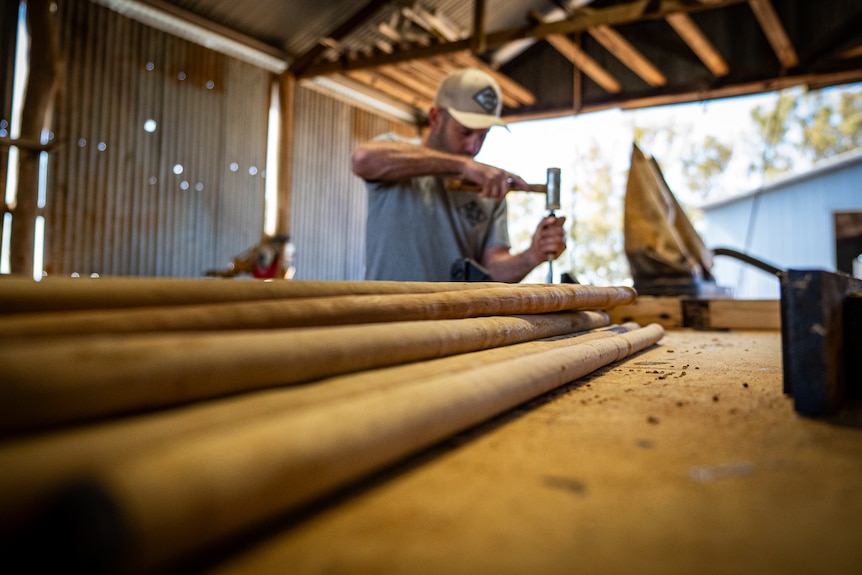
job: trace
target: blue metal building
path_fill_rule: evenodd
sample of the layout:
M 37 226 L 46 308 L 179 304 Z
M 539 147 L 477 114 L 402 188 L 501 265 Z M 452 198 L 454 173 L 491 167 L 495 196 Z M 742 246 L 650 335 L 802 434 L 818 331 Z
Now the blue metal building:
M 761 259 L 783 269 L 821 269 L 831 271 L 841 270 L 858 276 L 862 262 L 859 258 L 862 253 L 862 148 L 824 161 L 806 173 L 786 178 L 741 195 L 703 206 L 704 217 L 700 232 L 707 246 L 713 249 L 720 247 L 731 248 Z M 748 299 L 776 299 L 780 297 L 779 283 L 773 275 L 728 257 L 716 256 L 713 270 L 718 284 L 732 289 L 734 297 Z

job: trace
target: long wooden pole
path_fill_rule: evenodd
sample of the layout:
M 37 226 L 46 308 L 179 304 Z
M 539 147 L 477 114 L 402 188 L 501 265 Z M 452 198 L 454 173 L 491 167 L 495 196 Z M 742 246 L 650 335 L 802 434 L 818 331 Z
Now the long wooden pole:
M 95 525 L 107 526 L 113 540 L 102 550 L 96 545 L 90 558 L 96 564 L 105 556 L 120 552 L 116 567 L 123 570 L 146 571 L 173 565 L 185 556 L 210 548 L 235 534 L 310 501 L 416 451 L 655 343 L 664 335 L 661 326 L 653 325 L 632 332 L 486 365 L 457 375 L 424 377 L 422 373 L 387 392 L 335 401 L 285 416 L 278 413 L 165 443 L 162 448 L 117 462 L 68 495 L 61 505 L 76 528 L 62 535 L 91 534 Z
M 280 385 L 294 384 L 343 373 L 461 353 L 593 329 L 610 323 L 606 313 L 586 311 L 518 317 L 493 317 L 348 326 L 267 331 L 134 335 L 118 337 L 48 339 L 35 346 L 30 340 L 0 347 L 4 383 L 0 388 L 0 432 L 34 429 L 96 417 L 110 416 Z
M 210 279 L 152 278 L 46 278 L 39 282 L 18 277 L 0 278 L 0 314 L 13 314 L 55 311 L 88 310 L 216 303 L 311 297 L 325 297 L 341 295 L 373 295 L 423 293 L 499 287 L 504 284 L 489 282 L 406 282 L 384 281 L 254 281 Z
M 442 358 L 331 377 L 311 385 L 279 387 L 135 416 L 125 417 L 0 444 L 0 487 L 0 534 L 26 522 L 32 516 L 40 501 L 49 497 L 53 491 L 77 477 L 94 473 L 120 459 L 142 453 L 165 442 L 245 421 L 256 420 L 276 413 L 286 416 L 291 412 L 373 393 L 379 393 L 414 380 L 419 372 L 425 377 L 452 377 L 475 368 L 592 340 L 602 339 L 639 328 L 638 324 L 623 324 L 569 335 L 563 338 L 544 339 Z
M 565 284 L 534 286 L 511 286 L 420 294 L 366 295 L 293 299 L 288 302 L 276 300 L 118 310 L 72 311 L 68 312 L 15 315 L 7 317 L 0 325 L 0 338 L 42 335 L 103 334 L 136 332 L 281 328 L 438 319 L 458 319 L 484 316 L 544 313 L 578 309 L 606 309 L 631 303 L 636 299 L 636 292 L 630 287 L 599 287 Z

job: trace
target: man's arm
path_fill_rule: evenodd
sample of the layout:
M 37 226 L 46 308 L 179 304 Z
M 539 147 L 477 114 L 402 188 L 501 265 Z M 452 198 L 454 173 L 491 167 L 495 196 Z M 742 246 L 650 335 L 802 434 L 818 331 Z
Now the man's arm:
M 391 140 L 373 140 L 359 145 L 353 150 L 351 161 L 354 174 L 366 180 L 389 180 L 393 181 L 431 175 L 460 175 L 482 187 L 481 196 L 500 199 L 513 187 L 522 189 L 528 185 L 522 179 L 499 168 L 477 162 L 468 156 L 440 151 L 426 146 Z
M 483 254 L 481 263 L 495 281 L 514 283 L 521 281 L 530 271 L 547 260 L 548 254 L 552 254 L 554 259 L 560 256 L 566 249 L 563 225 L 565 221 L 564 217 L 556 218 L 548 216 L 540 224 L 532 239 L 531 246 L 526 250 L 518 254 L 511 254 L 508 248 L 502 246 L 486 249 Z
M 374 140 L 357 145 L 352 154 L 352 169 L 356 175 L 366 180 L 401 180 L 421 176 L 441 174 L 459 174 L 463 172 L 464 166 L 469 159 L 407 142 L 388 140 Z

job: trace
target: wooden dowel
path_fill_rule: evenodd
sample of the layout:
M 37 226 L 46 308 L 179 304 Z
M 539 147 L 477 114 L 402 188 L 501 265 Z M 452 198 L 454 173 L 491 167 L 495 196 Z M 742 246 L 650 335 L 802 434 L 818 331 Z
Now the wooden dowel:
M 265 331 L 132 335 L 120 337 L 50 338 L 34 346 L 32 342 L 11 343 L 0 348 L 4 382 L 0 389 L 0 432 L 18 431 L 180 404 L 185 402 L 279 385 L 293 384 L 339 374 L 500 346 L 591 329 L 609 324 L 607 314 L 602 312 L 583 311 L 532 316 L 477 318 Z
M 328 378 L 312 385 L 283 387 L 238 395 L 149 414 L 127 417 L 91 425 L 0 443 L 0 485 L 0 534 L 24 523 L 50 494 L 64 483 L 86 474 L 90 474 L 122 458 L 131 456 L 181 437 L 278 413 L 286 416 L 289 412 L 382 391 L 415 380 L 417 372 L 426 377 L 452 376 L 475 368 L 592 340 L 605 338 L 639 328 L 638 324 L 624 324 L 556 338 L 533 341 L 458 355 Z
M 84 489 L 75 489 L 61 507 L 73 511 L 70 521 L 77 528 L 63 536 L 92 532 L 92 518 L 115 537 L 103 553 L 127 553 L 118 557 L 118 569 L 145 571 L 177 564 L 178 560 L 213 546 L 235 534 L 310 501 L 416 451 L 638 351 L 658 341 L 664 335 L 661 326 L 653 325 L 635 331 L 488 365 L 452 376 L 424 377 L 419 372 L 413 380 L 380 393 L 351 398 L 283 416 L 277 414 L 166 443 L 162 448 L 120 461 L 94 476 Z M 93 561 L 102 559 L 96 546 Z M 91 517 L 88 504 L 96 504 Z
M 505 285 L 493 282 L 406 282 L 384 281 L 277 281 L 159 278 L 46 278 L 39 282 L 19 277 L 0 278 L 0 314 L 7 314 L 90 309 L 107 309 L 248 301 L 291 298 L 408 293 L 429 293 Z
M 457 319 L 482 316 L 532 314 L 579 309 L 606 309 L 634 302 L 637 293 L 630 287 L 599 287 L 565 284 L 554 285 L 497 287 L 417 294 L 369 295 L 343 296 L 164 307 L 156 308 L 38 313 L 8 316 L 0 325 L 0 337 L 136 332 L 281 328 L 438 319 Z

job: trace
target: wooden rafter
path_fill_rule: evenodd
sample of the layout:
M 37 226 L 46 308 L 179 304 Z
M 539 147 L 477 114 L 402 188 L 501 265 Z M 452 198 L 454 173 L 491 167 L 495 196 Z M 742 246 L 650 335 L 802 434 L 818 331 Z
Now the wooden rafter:
M 651 86 L 664 86 L 667 82 L 666 77 L 646 58 L 630 43 L 611 27 L 606 25 L 600 25 L 589 28 L 588 32 L 592 36 L 618 59 Z
M 721 55 L 688 14 L 681 13 L 667 15 L 666 20 L 699 58 L 715 77 L 726 76 L 730 72 L 727 63 Z
M 486 41 L 485 20 L 485 0 L 474 0 L 473 27 L 471 39 L 471 51 L 475 54 L 481 54 L 486 51 L 487 47 Z
M 566 35 L 585 31 L 598 26 L 612 26 L 633 23 L 641 20 L 662 19 L 671 14 L 681 12 L 685 13 L 718 8 L 741 3 L 747 0 L 717 0 L 707 3 L 692 3 L 687 0 L 636 0 L 626 4 L 599 9 L 582 8 L 574 12 L 571 17 L 560 21 L 541 23 L 485 34 L 486 49 L 493 49 L 521 39 L 542 39 L 552 34 Z M 442 41 L 435 38 L 422 45 L 406 45 L 390 53 L 379 51 L 368 57 L 316 63 L 295 71 L 301 78 L 365 68 L 371 68 L 386 64 L 433 57 L 472 49 L 474 43 L 470 38 L 451 41 Z
M 560 34 L 551 34 L 544 39 L 578 69 L 589 77 L 607 92 L 618 93 L 622 90 L 620 83 L 577 44 L 564 35 Z M 535 11 L 531 11 L 529 16 L 538 22 L 552 21 L 550 17 L 546 17 Z M 565 12 L 558 10 L 558 15 L 553 15 L 558 19 L 565 16 Z
M 389 3 L 389 0 L 370 0 L 366 4 L 344 23 L 337 27 L 321 39 L 337 42 L 362 25 L 371 17 L 383 6 Z M 319 42 L 306 52 L 295 59 L 291 66 L 292 72 L 296 75 L 301 74 L 305 68 L 314 62 L 316 58 L 323 54 L 327 49 L 326 42 Z
M 400 83 L 394 80 L 390 77 L 375 70 L 363 70 L 348 71 L 346 75 L 354 80 L 362 83 L 394 98 L 407 103 L 418 108 L 426 109 L 431 106 L 432 100 L 418 94 L 414 91 Z
M 594 81 L 606 91 L 612 93 L 618 93 L 622 90 L 620 83 L 581 48 L 567 37 L 559 34 L 552 34 L 545 38 L 545 40 L 580 70 Z
M 778 17 L 770 0 L 749 0 L 749 4 L 769 43 L 784 68 L 789 69 L 796 67 L 799 63 L 797 54 L 781 22 Z
M 406 64 L 390 65 L 382 66 L 376 69 L 380 74 L 394 81 L 399 83 L 430 100 L 433 100 L 435 93 L 433 86 L 423 79 L 417 77 Z

